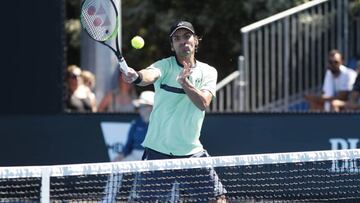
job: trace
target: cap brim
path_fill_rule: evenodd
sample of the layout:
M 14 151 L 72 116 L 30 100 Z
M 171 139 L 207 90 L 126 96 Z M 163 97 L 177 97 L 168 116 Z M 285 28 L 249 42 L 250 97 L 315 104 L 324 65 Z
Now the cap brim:
M 138 99 L 133 101 L 133 105 L 136 107 L 138 107 L 142 105 L 149 105 L 153 106 L 153 104 L 142 99 Z
M 194 34 L 195 32 L 193 30 L 186 26 L 180 26 L 176 28 L 171 32 L 173 33 L 170 33 L 170 37 L 172 37 L 172 36 L 177 30 L 182 29 L 186 29 L 190 31 Z

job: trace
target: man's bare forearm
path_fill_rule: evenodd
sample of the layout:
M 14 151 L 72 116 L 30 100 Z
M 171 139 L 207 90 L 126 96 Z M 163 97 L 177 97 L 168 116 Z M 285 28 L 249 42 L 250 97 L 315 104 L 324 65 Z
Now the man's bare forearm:
M 210 104 L 212 97 L 211 93 L 207 91 L 202 91 L 197 89 L 187 80 L 186 80 L 182 83 L 180 83 L 185 92 L 190 99 L 199 109 L 203 111 L 207 109 Z
M 146 86 L 152 84 L 157 80 L 160 75 L 158 71 L 151 69 L 144 69 L 139 71 L 138 72 L 140 79 L 141 77 L 141 82 L 136 85 L 140 86 Z

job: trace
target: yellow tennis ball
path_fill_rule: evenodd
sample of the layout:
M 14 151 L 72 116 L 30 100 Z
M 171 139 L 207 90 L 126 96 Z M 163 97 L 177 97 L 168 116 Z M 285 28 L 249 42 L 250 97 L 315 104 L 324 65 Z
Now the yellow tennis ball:
M 145 43 L 143 38 L 139 36 L 136 36 L 132 38 L 131 43 L 132 47 L 136 49 L 140 49 L 143 48 L 143 47 Z

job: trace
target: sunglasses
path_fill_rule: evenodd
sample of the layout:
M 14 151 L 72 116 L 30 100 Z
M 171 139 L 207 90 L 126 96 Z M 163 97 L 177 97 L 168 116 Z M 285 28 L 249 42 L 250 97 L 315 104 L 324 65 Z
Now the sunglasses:
M 71 74 L 69 78 L 72 79 L 76 79 L 80 76 L 76 75 L 72 74 L 72 76 Z
M 328 62 L 331 64 L 340 64 L 342 62 L 335 60 L 329 60 Z

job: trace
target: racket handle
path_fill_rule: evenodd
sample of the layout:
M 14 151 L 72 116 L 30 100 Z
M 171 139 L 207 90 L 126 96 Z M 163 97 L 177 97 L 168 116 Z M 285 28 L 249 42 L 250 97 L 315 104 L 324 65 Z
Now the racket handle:
M 126 75 L 127 76 L 129 69 L 129 68 L 124 58 L 125 57 L 123 57 L 119 59 L 120 71 Z

